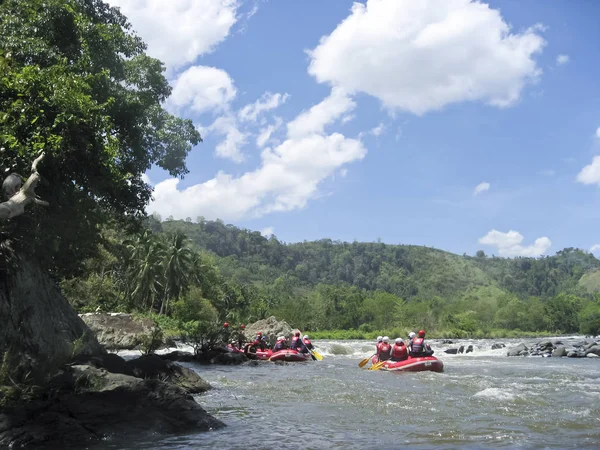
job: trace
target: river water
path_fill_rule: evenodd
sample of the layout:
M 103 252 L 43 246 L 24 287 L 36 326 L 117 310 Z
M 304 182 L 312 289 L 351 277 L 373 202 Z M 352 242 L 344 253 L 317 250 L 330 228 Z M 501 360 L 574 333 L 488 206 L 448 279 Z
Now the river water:
M 462 340 L 448 346 L 434 340 L 429 342 L 445 365 L 445 372 L 393 373 L 360 369 L 357 362 L 375 352 L 373 343 L 362 341 L 316 341 L 316 348 L 324 357 L 323 361 L 278 364 L 266 362 L 240 366 L 199 366 L 188 364 L 216 388 L 196 398 L 206 410 L 227 424 L 225 429 L 204 433 L 188 434 L 132 443 L 125 447 L 107 442 L 105 448 L 139 449 L 143 448 L 168 449 L 224 448 L 229 449 L 349 449 L 444 448 L 448 449 L 491 448 L 531 449 L 554 448 L 600 448 L 600 358 L 572 358 L 506 357 L 506 349 L 491 350 L 491 344 L 501 342 L 510 347 L 523 341 L 528 346 L 538 340 Z M 474 353 L 458 355 L 443 354 L 444 348 L 474 345 Z M 565 344 L 583 340 L 579 338 L 560 338 Z

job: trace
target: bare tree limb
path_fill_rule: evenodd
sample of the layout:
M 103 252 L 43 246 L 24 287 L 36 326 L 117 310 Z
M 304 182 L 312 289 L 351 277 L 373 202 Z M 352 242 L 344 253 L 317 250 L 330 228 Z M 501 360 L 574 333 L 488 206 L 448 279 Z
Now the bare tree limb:
M 23 178 L 17 174 L 10 174 L 4 181 L 2 185 L 3 198 L 7 200 L 0 204 L 0 220 L 7 220 L 20 215 L 24 213 L 25 207 L 32 203 L 43 206 L 49 206 L 49 203 L 36 197 L 35 190 L 41 178 L 37 170 L 37 166 L 43 159 L 46 154 L 42 153 L 32 162 L 31 175 L 23 185 Z

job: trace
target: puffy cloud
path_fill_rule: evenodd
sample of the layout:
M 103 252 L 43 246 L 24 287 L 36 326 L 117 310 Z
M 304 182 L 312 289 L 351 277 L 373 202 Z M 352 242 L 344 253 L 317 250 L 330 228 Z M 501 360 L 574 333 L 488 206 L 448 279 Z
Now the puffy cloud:
M 482 182 L 475 187 L 473 194 L 474 196 L 478 195 L 483 192 L 488 191 L 490 187 L 490 183 L 484 182 Z
M 233 81 L 225 71 L 214 67 L 200 66 L 192 66 L 179 75 L 173 82 L 173 90 L 171 95 L 166 102 L 166 107 L 170 110 L 176 113 L 180 112 L 182 109 L 187 108 L 194 112 L 201 113 L 217 109 L 226 109 L 231 101 L 235 98 L 237 92 Z
M 236 0 L 107 0 L 110 5 L 119 7 L 132 24 L 133 28 L 148 45 L 148 53 L 166 63 L 169 68 L 175 69 L 194 62 L 198 56 L 212 52 L 218 44 L 228 36 L 231 28 L 237 21 L 237 11 L 241 2 Z
M 583 168 L 578 174 L 575 180 L 586 185 L 592 184 L 596 184 L 600 185 L 600 156 L 594 156 L 591 163 Z
M 215 151 L 217 156 L 228 159 L 239 163 L 243 161 L 244 157 L 240 149 L 247 143 L 248 133 L 240 131 L 235 117 L 229 115 L 218 117 L 215 121 L 208 129 L 208 133 L 216 133 L 225 136 L 225 139 L 216 146 Z
M 563 65 L 568 63 L 570 59 L 569 55 L 565 54 L 561 54 L 557 56 L 556 61 L 557 65 Z
M 311 60 L 308 72 L 319 81 L 343 88 L 349 93 L 364 92 L 380 99 L 385 106 L 392 110 L 397 109 L 420 115 L 432 110 L 438 110 L 449 104 L 465 101 L 482 101 L 498 107 L 510 106 L 518 100 L 525 84 L 538 78 L 542 72 L 532 57 L 544 47 L 546 41 L 537 33 L 541 26 L 535 26 L 520 33 L 512 33 L 499 12 L 480 2 L 468 0 L 368 0 L 366 4 L 355 2 L 351 10 L 351 14 L 330 34 L 321 38 L 319 45 L 309 53 Z
M 273 133 L 277 131 L 281 126 L 283 122 L 281 118 L 277 117 L 274 123 L 267 126 L 261 129 L 256 139 L 256 145 L 260 148 L 264 147 L 271 137 Z
M 355 104 L 346 97 L 337 97 L 338 93 L 333 93 L 307 112 L 302 113 L 288 125 L 288 139 L 274 148 L 265 148 L 261 154 L 261 166 L 236 178 L 221 171 L 211 180 L 179 190 L 179 179 L 168 179 L 155 185 L 154 199 L 147 208 L 150 213 L 156 211 L 164 217 L 172 215 L 177 218 L 193 217 L 201 215 L 210 219 L 237 220 L 244 217 L 255 217 L 276 211 L 288 211 L 305 207 L 308 201 L 317 195 L 319 184 L 349 163 L 362 159 L 367 151 L 360 140 L 347 138 L 338 133 L 327 135 L 323 133 L 324 127 L 339 118 Z M 231 118 L 221 118 L 222 122 L 211 125 L 211 129 L 228 129 L 235 120 Z
M 536 257 L 546 253 L 551 245 L 550 239 L 546 237 L 542 237 L 535 240 L 534 244 L 524 247 L 522 244 L 524 237 L 519 232 L 511 230 L 506 233 L 493 229 L 485 236 L 479 239 L 480 244 L 497 247 L 500 256 L 511 257 L 521 256 L 526 257 Z
M 589 253 L 600 253 L 600 244 L 596 244 L 592 246 L 589 251 L 591 252 Z
M 246 121 L 255 122 L 260 114 L 274 109 L 286 102 L 289 97 L 288 93 L 282 94 L 278 93 L 274 94 L 267 92 L 255 102 L 247 105 L 239 111 L 238 115 L 241 120 Z
M 308 111 L 304 111 L 292 121 L 287 124 L 288 136 L 291 138 L 304 136 L 313 133 L 323 133 L 325 127 L 351 112 L 356 106 L 355 102 L 348 96 L 344 90 L 338 88 L 334 88 L 329 96 L 318 104 L 311 107 Z
M 261 232 L 262 235 L 266 237 L 268 237 L 274 234 L 274 228 L 272 227 L 265 227 Z

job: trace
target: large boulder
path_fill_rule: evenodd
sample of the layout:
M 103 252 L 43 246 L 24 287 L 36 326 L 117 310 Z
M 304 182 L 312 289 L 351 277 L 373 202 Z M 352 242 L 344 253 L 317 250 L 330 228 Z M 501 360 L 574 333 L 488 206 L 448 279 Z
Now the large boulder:
M 120 313 L 88 313 L 80 315 L 82 319 L 95 334 L 99 342 L 107 348 L 113 350 L 130 349 L 134 349 L 142 344 L 144 338 L 156 331 L 157 325 L 152 319 L 136 317 L 130 314 Z
M 520 344 L 511 348 L 507 351 L 507 356 L 524 356 L 528 355 L 528 349 L 523 342 Z
M 586 348 L 585 353 L 586 356 L 588 356 L 591 354 L 593 354 L 597 356 L 600 356 L 600 345 L 596 345 Z
M 222 427 L 223 423 L 212 417 L 183 389 L 172 384 L 152 379 L 142 379 L 122 374 L 115 374 L 87 365 L 73 365 L 62 376 L 61 385 L 64 392 L 58 401 L 37 402 L 4 409 L 0 415 L 0 444 L 14 447 L 43 445 L 49 448 L 63 448 L 69 445 L 85 446 L 89 441 L 126 439 L 138 438 L 145 433 L 175 433 L 187 431 L 206 431 Z
M 290 336 L 293 331 L 292 327 L 287 322 L 278 320 L 273 316 L 256 322 L 246 326 L 245 333 L 247 340 L 253 340 L 259 330 L 271 343 L 275 342 L 276 338 L 281 335 L 286 336 Z
M 563 357 L 567 355 L 566 347 L 561 345 L 554 349 L 552 353 L 552 356 L 557 357 Z
M 39 384 L 50 373 L 77 355 L 101 355 L 106 353 L 105 349 L 100 345 L 94 335 L 62 295 L 56 283 L 35 263 L 21 259 L 10 266 L 10 272 L 0 269 L 0 356 L 6 352 L 17 359 L 15 370 L 29 373 Z

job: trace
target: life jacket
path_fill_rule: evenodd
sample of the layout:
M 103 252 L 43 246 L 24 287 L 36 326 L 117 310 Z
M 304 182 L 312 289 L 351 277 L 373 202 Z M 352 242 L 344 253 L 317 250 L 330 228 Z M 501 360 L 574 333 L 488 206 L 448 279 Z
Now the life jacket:
M 283 340 L 278 340 L 275 345 L 273 349 L 273 351 L 277 351 L 285 349 L 285 341 Z
M 312 349 L 313 347 L 313 346 L 310 340 L 308 339 L 304 339 L 303 342 L 306 346 L 307 348 Z
M 390 344 L 388 343 L 382 343 L 380 347 L 379 355 L 378 356 L 380 361 L 388 360 L 390 357 L 392 348 Z
M 405 345 L 397 345 L 395 344 L 392 348 L 391 355 L 391 359 L 394 361 L 402 361 L 408 358 L 408 351 Z
M 383 342 L 377 342 L 376 345 L 376 350 L 377 354 L 379 354 L 381 349 L 381 344 L 382 346 Z
M 411 347 L 411 353 L 415 353 L 415 354 L 419 353 L 423 353 L 425 348 L 424 339 L 424 338 L 417 337 L 413 339 Z
M 295 350 L 302 349 L 303 347 L 301 338 L 297 336 L 294 336 L 292 339 L 290 346 L 290 348 Z

